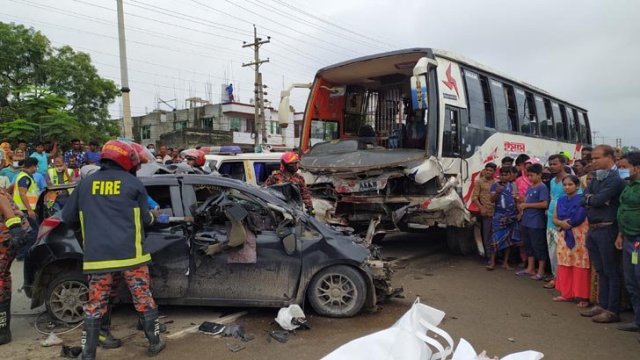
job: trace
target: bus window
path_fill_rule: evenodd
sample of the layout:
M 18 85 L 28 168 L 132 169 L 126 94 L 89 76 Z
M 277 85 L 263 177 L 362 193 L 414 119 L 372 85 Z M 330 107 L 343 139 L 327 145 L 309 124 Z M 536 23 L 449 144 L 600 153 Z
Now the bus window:
M 489 101 L 489 110 L 487 114 L 487 108 L 485 102 L 483 87 L 479 75 L 471 71 L 464 69 L 464 76 L 467 93 L 469 110 L 469 122 L 470 124 L 479 128 L 484 128 L 489 123 L 493 124 L 493 115 L 491 110 L 491 106 Z M 491 115 L 491 121 L 486 117 Z
M 551 138 L 555 138 L 555 130 L 553 118 L 553 113 L 551 103 L 547 98 L 542 100 L 544 104 L 544 113 L 545 115 L 544 120 L 541 121 L 540 126 L 542 135 Z M 543 113 L 541 108 L 538 113 L 541 118 Z
M 549 116 L 547 111 L 545 108 L 545 102 L 542 97 L 535 95 L 534 100 L 537 116 L 538 124 L 539 122 L 540 135 L 544 137 L 553 137 L 552 133 L 553 129 L 549 127 L 550 122 L 549 121 Z
M 564 115 L 561 115 L 561 110 L 560 106 L 557 102 L 552 102 L 552 106 L 553 116 L 556 133 L 556 139 L 559 140 L 565 140 L 564 121 Z M 563 111 L 565 109 L 563 108 L 562 108 Z
M 311 132 L 310 137 L 311 141 L 311 145 L 321 142 L 333 140 L 339 138 L 339 133 L 338 124 L 336 121 L 332 121 L 312 120 L 311 127 Z
M 580 129 L 582 136 L 582 143 L 585 144 L 591 144 L 592 142 L 589 122 L 587 113 L 585 112 L 580 112 Z
M 539 135 L 538 124 L 539 124 L 538 117 L 536 113 L 536 108 L 534 98 L 532 93 L 526 91 L 525 112 L 525 116 L 524 120 L 529 122 L 528 127 L 529 133 L 535 135 Z M 524 129 L 523 128 L 523 133 L 527 133 Z
M 491 79 L 490 81 L 491 87 L 491 91 L 494 107 L 495 118 L 496 128 L 500 131 L 511 131 L 510 121 L 507 112 L 507 108 L 506 99 L 502 83 L 498 81 Z
M 577 142 L 577 135 L 575 127 L 575 121 L 572 109 L 561 105 L 561 114 L 566 114 L 564 121 L 564 126 L 566 133 L 565 132 L 567 141 L 573 143 Z
M 492 101 L 490 93 L 488 81 L 487 77 L 480 75 L 480 79 L 482 90 L 484 107 L 485 111 L 485 126 L 489 128 L 495 128 L 494 114 L 493 111 Z
M 527 134 L 531 134 L 530 126 L 528 117 L 525 109 L 526 105 L 526 96 L 524 91 L 520 89 L 516 88 L 515 91 L 515 95 L 517 107 L 518 125 L 518 131 Z
M 507 105 L 507 111 L 510 123 L 511 129 L 512 131 L 517 132 L 519 131 L 518 122 L 517 108 L 515 95 L 513 87 L 505 84 L 503 87 Z
M 569 124 L 573 126 L 573 131 L 575 135 L 575 141 L 579 143 L 583 143 L 581 131 L 580 126 L 579 112 L 575 109 L 571 109 L 571 110 L 573 117 L 573 121 Z
M 578 120 L 578 138 L 581 144 L 590 144 L 589 137 L 589 132 L 587 129 L 587 123 L 585 120 L 585 116 L 586 114 L 580 111 L 576 111 L 577 116 L 576 117 Z
M 448 157 L 446 156 L 455 157 L 460 156 L 459 139 L 460 139 L 459 128 L 459 110 L 448 105 L 445 107 L 445 114 L 443 134 L 443 143 L 442 156 Z

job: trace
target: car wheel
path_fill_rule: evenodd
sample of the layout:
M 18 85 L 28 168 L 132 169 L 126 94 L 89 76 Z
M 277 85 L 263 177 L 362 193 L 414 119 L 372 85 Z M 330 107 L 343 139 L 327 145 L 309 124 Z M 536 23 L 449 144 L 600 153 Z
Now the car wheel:
M 342 265 L 327 268 L 316 274 L 309 285 L 308 292 L 309 301 L 314 310 L 320 315 L 332 317 L 350 317 L 356 315 L 363 307 L 366 297 L 366 287 L 364 279 L 361 273 L 351 267 Z
M 58 275 L 50 284 L 47 290 L 45 301 L 46 308 L 52 319 L 69 324 L 81 322 L 84 318 L 83 306 L 88 300 L 88 295 L 89 291 L 86 276 L 79 272 L 63 272 Z

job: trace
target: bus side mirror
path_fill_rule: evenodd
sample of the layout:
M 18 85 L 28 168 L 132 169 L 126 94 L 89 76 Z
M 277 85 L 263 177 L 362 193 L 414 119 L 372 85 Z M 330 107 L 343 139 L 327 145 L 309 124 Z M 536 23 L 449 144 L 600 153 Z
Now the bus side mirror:
M 278 110 L 278 120 L 280 128 L 287 128 L 289 124 L 290 106 L 290 91 L 281 91 L 281 99 Z

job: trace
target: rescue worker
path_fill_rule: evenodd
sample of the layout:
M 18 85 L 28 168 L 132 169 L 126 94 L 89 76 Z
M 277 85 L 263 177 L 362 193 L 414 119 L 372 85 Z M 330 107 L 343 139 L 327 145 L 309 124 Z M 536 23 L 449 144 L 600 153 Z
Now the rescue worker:
M 310 192 L 306 185 L 304 178 L 298 173 L 299 155 L 292 151 L 287 151 L 280 157 L 280 170 L 274 170 L 272 174 L 267 178 L 263 184 L 264 187 L 268 186 L 286 183 L 290 183 L 298 186 L 301 193 L 303 203 L 304 203 L 306 210 L 309 214 L 314 214 L 314 211 Z
M 205 154 L 202 150 L 194 149 L 187 149 L 181 153 L 182 157 L 184 158 L 186 163 L 194 169 L 197 173 L 202 174 L 206 174 L 210 173 L 203 168 L 206 162 Z
M 151 256 L 143 250 L 144 232 L 142 226 L 154 224 L 154 217 L 148 210 L 146 191 L 141 181 L 134 175 L 139 165 L 139 159 L 135 150 L 126 141 L 112 140 L 104 145 L 101 155 L 101 169 L 80 182 L 63 208 L 62 217 L 68 225 L 79 225 L 82 229 L 84 254 L 83 271 L 89 275 L 89 291 L 88 300 L 84 307 L 85 319 L 82 343 L 83 347 L 82 359 L 95 359 L 102 317 L 107 313 L 108 303 L 115 273 L 120 273 L 126 282 L 132 296 L 134 305 L 142 319 L 143 330 L 149 343 L 148 355 L 155 356 L 167 346 L 160 337 L 157 307 L 150 291 L 150 276 L 147 264 L 151 261 Z M 165 215 L 158 217 L 157 223 L 167 223 L 169 218 Z
M 21 218 L 21 213 L 10 199 L 9 195 L 0 189 L 0 345 L 11 342 L 10 324 L 11 320 L 10 306 L 11 300 L 11 275 L 10 271 L 11 265 L 16 255 L 17 250 L 23 247 L 28 241 L 27 231 L 29 230 L 29 225 L 27 221 Z
M 35 211 L 38 198 L 40 192 L 37 183 L 32 175 L 37 171 L 38 160 L 34 158 L 28 158 L 24 160 L 22 171 L 16 176 L 13 191 L 13 201 L 19 210 L 20 210 L 28 216 L 27 219 L 32 229 L 38 229 L 37 219 Z M 35 242 L 35 233 L 34 231 L 25 243 L 23 247 L 16 249 L 16 259 L 19 261 L 23 260 L 29 247 Z
M 54 167 L 48 169 L 46 173 L 48 178 L 46 178 L 48 186 L 55 185 L 67 184 L 71 183 L 74 176 L 73 171 L 66 166 L 63 156 L 57 156 L 54 160 Z

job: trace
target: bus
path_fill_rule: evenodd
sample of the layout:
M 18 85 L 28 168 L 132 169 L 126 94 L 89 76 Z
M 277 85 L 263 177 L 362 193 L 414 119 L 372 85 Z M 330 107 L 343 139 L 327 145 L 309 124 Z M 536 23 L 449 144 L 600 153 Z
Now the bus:
M 468 253 L 475 250 L 471 228 L 473 221 L 468 208 L 476 177 L 488 162 L 500 162 L 501 157 L 524 154 L 544 160 L 561 151 L 568 151 L 578 157 L 583 145 L 591 144 L 588 110 L 532 85 L 501 73 L 467 58 L 446 51 L 428 48 L 413 48 L 357 58 L 320 69 L 312 83 L 305 86 L 298 84 L 282 92 L 281 109 L 289 109 L 289 96 L 293 87 L 309 87 L 310 91 L 301 128 L 299 148 L 302 155 L 300 169 L 312 192 L 317 216 L 330 224 L 350 226 L 370 239 L 391 230 L 421 231 L 435 227 L 447 228 L 447 243 L 454 252 Z M 281 127 L 289 119 L 282 116 Z

